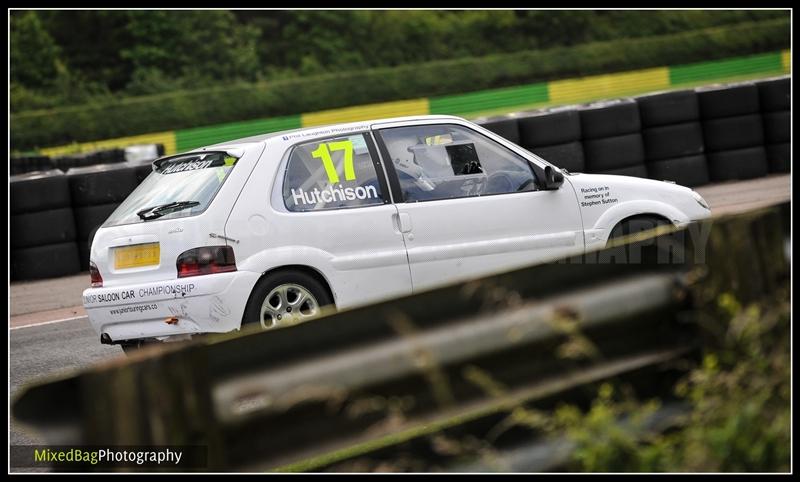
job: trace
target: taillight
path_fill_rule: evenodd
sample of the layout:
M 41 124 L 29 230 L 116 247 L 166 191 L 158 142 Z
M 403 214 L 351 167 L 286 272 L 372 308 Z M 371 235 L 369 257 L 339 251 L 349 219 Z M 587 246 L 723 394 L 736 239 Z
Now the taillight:
M 91 287 L 94 288 L 103 287 L 103 280 L 101 275 L 95 263 L 90 261 L 89 271 L 90 275 Z
M 176 262 L 178 278 L 226 272 L 236 271 L 235 259 L 232 247 L 228 246 L 207 246 L 188 250 L 179 255 Z

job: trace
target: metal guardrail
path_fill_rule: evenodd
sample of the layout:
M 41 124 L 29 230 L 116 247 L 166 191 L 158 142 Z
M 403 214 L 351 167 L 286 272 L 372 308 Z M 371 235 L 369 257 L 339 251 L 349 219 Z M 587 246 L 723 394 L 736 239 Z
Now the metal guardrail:
M 680 231 L 665 229 L 618 242 L 605 250 L 471 281 L 332 315 L 289 328 L 210 337 L 186 344 L 158 347 L 26 389 L 13 403 L 13 417 L 41 431 L 50 444 L 117 445 L 207 445 L 209 471 L 286 471 L 355 470 L 367 461 L 390 460 L 400 453 L 412 453 L 427 469 L 474 466 L 430 450 L 430 438 L 445 434 L 491 439 L 501 447 L 529 446 L 535 434 L 514 429 L 498 438 L 490 434 L 515 408 L 586 399 L 591 384 L 619 376 L 643 393 L 660 393 L 681 371 L 673 361 L 692 355 L 703 340 L 697 336 L 696 315 L 721 292 L 731 292 L 744 302 L 770 292 L 786 277 L 785 241 L 789 226 L 788 205 L 701 223 Z

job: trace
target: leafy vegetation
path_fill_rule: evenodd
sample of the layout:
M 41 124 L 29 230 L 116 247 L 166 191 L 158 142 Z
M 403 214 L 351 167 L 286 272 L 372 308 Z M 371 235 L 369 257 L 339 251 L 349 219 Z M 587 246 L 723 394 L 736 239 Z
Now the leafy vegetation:
M 664 433 L 643 430 L 644 420 L 658 408 L 660 401 L 652 400 L 641 404 L 604 383 L 590 409 L 585 414 L 573 406 L 564 406 L 555 411 L 553 431 L 565 434 L 577 445 L 567 470 L 606 472 L 783 472 L 790 469 L 791 401 L 790 322 L 788 292 L 767 303 L 742 306 L 729 294 L 719 296 L 717 313 L 708 320 L 706 327 L 711 344 L 702 357 L 702 362 L 675 386 L 675 395 L 688 402 L 690 407 L 688 414 L 678 420 L 673 428 Z M 618 423 L 622 416 L 627 417 L 627 424 Z
M 110 96 L 133 96 L 228 85 L 232 83 L 264 81 L 421 63 L 563 47 L 601 41 L 650 37 L 718 26 L 789 17 L 787 11 L 369 11 L 198 11 L 50 10 L 46 11 L 11 11 L 11 65 L 12 111 L 18 111 L 80 104 Z
M 789 19 L 775 19 L 639 39 L 622 39 L 546 49 L 378 68 L 272 80 L 253 83 L 230 81 L 223 86 L 179 90 L 163 94 L 133 97 L 116 96 L 96 97 L 81 105 L 49 110 L 28 111 L 12 114 L 11 142 L 14 149 L 27 149 L 69 143 L 252 119 L 289 115 L 359 104 L 451 94 L 559 78 L 706 60 L 780 49 L 788 46 L 790 27 Z M 24 97 L 12 87 L 11 108 Z M 154 68 L 149 75 L 153 84 L 161 74 Z

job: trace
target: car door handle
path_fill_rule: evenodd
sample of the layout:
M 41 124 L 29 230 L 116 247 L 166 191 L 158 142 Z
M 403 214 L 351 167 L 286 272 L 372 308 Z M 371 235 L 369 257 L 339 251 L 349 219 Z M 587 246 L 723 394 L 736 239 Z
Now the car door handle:
M 412 225 L 410 215 L 407 213 L 397 213 L 392 216 L 395 218 L 395 222 L 398 229 L 401 233 L 409 233 L 412 229 Z

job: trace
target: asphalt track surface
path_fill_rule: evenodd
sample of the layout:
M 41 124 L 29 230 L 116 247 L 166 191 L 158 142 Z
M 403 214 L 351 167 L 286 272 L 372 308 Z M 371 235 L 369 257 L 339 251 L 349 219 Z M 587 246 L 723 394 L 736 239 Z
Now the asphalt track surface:
M 98 336 L 91 327 L 81 308 L 75 305 L 80 304 L 81 276 L 38 282 L 39 289 L 62 294 L 59 300 L 52 296 L 41 312 L 25 313 L 29 310 L 35 310 L 35 303 L 31 301 L 31 289 L 12 285 L 9 336 L 9 394 L 12 401 L 17 392 L 27 384 L 46 380 L 54 375 L 67 373 L 87 367 L 99 361 L 126 356 L 118 346 L 101 345 Z M 709 203 L 715 215 L 734 213 L 790 200 L 790 175 L 780 175 L 746 181 L 705 186 L 696 189 Z M 42 444 L 46 442 L 33 431 L 10 420 L 10 444 L 15 445 Z M 73 295 L 75 303 L 71 303 Z

